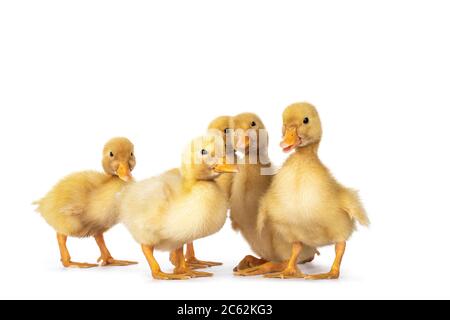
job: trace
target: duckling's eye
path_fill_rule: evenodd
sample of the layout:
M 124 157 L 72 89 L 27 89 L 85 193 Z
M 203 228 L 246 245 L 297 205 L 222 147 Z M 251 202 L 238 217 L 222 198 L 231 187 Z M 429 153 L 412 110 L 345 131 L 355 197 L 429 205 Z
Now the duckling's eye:
M 309 122 L 309 118 L 307 117 L 305 117 L 303 121 L 304 124 L 308 124 Z
M 256 122 L 254 121 L 251 122 L 251 127 L 255 127 L 256 126 Z
M 114 157 L 114 156 L 113 152 L 110 152 L 109 156 L 110 154 L 110 157 Z
M 131 151 L 131 157 L 135 156 L 134 155 L 133 151 L 132 153 Z
M 206 155 L 208 154 L 208 151 L 204 149 L 202 149 L 201 152 L 201 154 L 205 156 Z

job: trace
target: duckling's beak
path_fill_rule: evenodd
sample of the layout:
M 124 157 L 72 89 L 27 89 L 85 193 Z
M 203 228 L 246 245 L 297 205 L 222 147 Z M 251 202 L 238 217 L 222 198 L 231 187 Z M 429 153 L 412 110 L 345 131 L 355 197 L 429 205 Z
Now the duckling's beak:
M 283 140 L 280 144 L 281 148 L 283 148 L 283 151 L 287 153 L 294 149 L 301 144 L 301 140 L 297 133 L 297 128 L 295 127 L 291 127 L 287 129 L 283 138 Z
M 239 171 L 239 169 L 237 165 L 231 164 L 218 164 L 214 166 L 213 170 L 217 173 L 238 173 Z
M 237 149 L 240 150 L 246 150 L 249 148 L 250 142 L 250 137 L 246 135 L 240 135 L 236 144 Z
M 124 181 L 127 182 L 133 179 L 132 178 L 132 177 L 130 169 L 128 165 L 123 163 L 120 163 L 116 173 L 119 178 Z

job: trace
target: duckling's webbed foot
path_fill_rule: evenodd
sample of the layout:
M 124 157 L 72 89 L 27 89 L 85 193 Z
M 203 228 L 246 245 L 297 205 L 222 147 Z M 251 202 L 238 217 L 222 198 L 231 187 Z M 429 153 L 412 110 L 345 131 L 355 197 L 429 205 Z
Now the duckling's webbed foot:
M 143 243 L 142 248 L 143 252 L 150 266 L 153 278 L 157 280 L 186 280 L 191 278 L 188 275 L 184 274 L 170 274 L 162 272 L 158 263 L 155 258 L 153 254 L 154 250 L 154 246 L 144 245 Z
M 212 267 L 219 266 L 223 265 L 223 263 L 217 262 L 208 261 L 198 260 L 197 258 L 193 257 L 189 258 L 187 258 L 186 261 L 187 265 L 193 269 L 200 269 Z
M 200 260 L 195 257 L 195 252 L 194 248 L 193 243 L 189 243 L 188 245 L 187 243 L 186 254 L 186 262 L 188 266 L 192 269 L 199 269 L 212 267 L 216 266 L 220 266 L 223 264 L 219 262 L 205 261 Z
M 289 267 L 289 266 L 281 272 L 271 274 L 267 274 L 263 276 L 266 278 L 273 278 L 286 279 L 301 278 L 305 278 L 305 275 L 296 267 Z
M 67 241 L 67 236 L 59 233 L 57 233 L 57 238 L 61 256 L 61 261 L 64 267 L 67 268 L 89 268 L 98 267 L 98 265 L 96 264 L 84 263 L 75 262 L 71 261 L 71 258 L 68 250 L 66 245 Z
M 188 267 L 186 268 L 175 268 L 174 273 L 175 274 L 180 274 L 189 276 L 191 278 L 210 277 L 214 276 L 213 275 L 212 273 L 196 271 L 193 270 Z
M 237 276 L 252 276 L 263 275 L 272 273 L 277 272 L 281 272 L 286 267 L 286 263 L 284 262 L 278 263 L 280 262 L 268 262 L 259 266 L 243 270 L 239 270 L 233 273 Z
M 310 275 L 306 275 L 305 278 L 307 280 L 327 280 L 338 279 L 340 275 L 339 271 L 329 271 L 331 272 L 320 274 Z
M 65 261 L 61 260 L 64 267 L 67 268 L 77 268 L 84 269 L 89 268 L 98 267 L 98 264 L 82 263 L 69 261 Z
M 122 260 L 117 260 L 112 257 L 109 251 L 106 246 L 104 239 L 103 234 L 101 234 L 94 237 L 100 250 L 101 254 L 101 255 L 97 261 L 102 266 L 125 266 L 134 265 L 138 262 Z
M 260 259 L 255 257 L 251 255 L 247 255 L 243 260 L 241 260 L 239 264 L 232 270 L 235 272 L 247 269 L 256 267 L 268 262 L 268 261 L 264 259 Z
M 340 275 L 340 268 L 342 261 L 343 256 L 345 252 L 346 246 L 346 242 L 340 242 L 342 243 L 337 243 L 335 246 L 335 252 L 336 254 L 334 262 L 331 268 L 330 272 L 321 274 L 310 275 L 306 275 L 305 278 L 307 280 L 325 280 L 338 279 Z
M 264 276 L 267 278 L 291 279 L 293 278 L 303 278 L 306 276 L 298 269 L 297 264 L 298 258 L 303 248 L 303 246 L 300 242 L 296 242 L 292 244 L 292 250 L 290 259 L 288 261 L 284 262 L 284 266 L 283 270 L 277 273 L 273 274 L 268 274 Z
M 195 271 L 189 266 L 185 259 L 183 252 L 183 247 L 173 251 L 170 255 L 171 256 L 171 260 L 175 265 L 174 274 L 181 274 L 186 275 L 192 278 L 207 277 L 212 277 L 213 275 L 212 273 Z
M 152 277 L 157 280 L 187 280 L 191 277 L 185 274 L 173 274 L 165 273 L 161 271 L 157 271 L 159 272 L 152 272 Z
M 96 261 L 102 266 L 128 266 L 138 264 L 138 262 L 122 260 L 117 260 L 111 257 L 101 257 Z

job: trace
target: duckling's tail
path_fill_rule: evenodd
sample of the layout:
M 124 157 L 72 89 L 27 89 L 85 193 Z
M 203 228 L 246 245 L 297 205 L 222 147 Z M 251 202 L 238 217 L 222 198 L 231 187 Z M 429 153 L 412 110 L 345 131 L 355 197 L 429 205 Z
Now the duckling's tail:
M 358 194 L 356 190 L 346 189 L 343 195 L 343 209 L 351 218 L 356 220 L 362 225 L 366 227 L 370 225 L 370 221 L 364 208 L 361 202 Z
M 36 206 L 34 211 L 38 213 L 40 212 L 40 208 L 42 201 L 43 200 L 35 200 L 37 201 L 33 201 L 31 204 L 32 206 Z

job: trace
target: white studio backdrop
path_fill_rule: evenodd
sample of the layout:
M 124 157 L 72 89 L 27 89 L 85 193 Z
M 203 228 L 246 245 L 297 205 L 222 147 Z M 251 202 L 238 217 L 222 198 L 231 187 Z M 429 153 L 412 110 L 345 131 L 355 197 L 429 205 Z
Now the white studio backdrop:
M 447 1 L 170 1 L 91 1 L 1 1 L 0 6 L 0 167 L 1 171 L 0 272 L 0 298 L 276 299 L 387 298 L 449 298 L 448 287 L 450 205 L 448 201 L 449 176 L 450 44 L 450 6 Z M 175 282 L 153 280 L 139 246 L 121 225 L 104 235 L 114 257 L 139 261 L 140 265 L 124 268 L 99 268 L 88 270 L 64 270 L 61 266 L 54 232 L 33 209 L 31 202 L 43 196 L 60 178 L 72 172 L 87 169 L 101 170 L 101 148 L 110 137 L 121 135 L 129 137 L 136 146 L 137 165 L 134 175 L 139 181 L 179 165 L 181 152 L 188 141 L 204 132 L 209 121 L 218 115 L 256 112 L 266 124 L 270 135 L 270 157 L 280 166 L 286 157 L 278 146 L 281 136 L 281 113 L 289 103 L 307 100 L 317 106 L 323 122 L 324 136 L 320 151 L 322 160 L 343 184 L 359 189 L 372 222 L 371 229 L 360 228 L 349 242 L 340 280 L 316 282 L 237 278 L 232 275 L 233 266 L 250 251 L 243 239 L 231 229 L 229 221 L 220 233 L 197 242 L 198 258 L 223 261 L 225 266 L 212 269 L 215 278 Z M 74 260 L 92 262 L 100 255 L 93 239 L 70 239 L 68 245 Z M 323 248 L 321 257 L 304 268 L 305 272 L 326 271 L 332 263 L 334 248 Z M 156 255 L 165 271 L 170 267 L 167 252 Z

